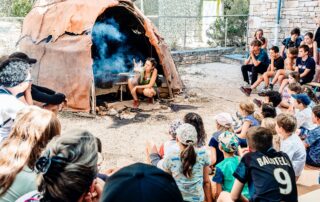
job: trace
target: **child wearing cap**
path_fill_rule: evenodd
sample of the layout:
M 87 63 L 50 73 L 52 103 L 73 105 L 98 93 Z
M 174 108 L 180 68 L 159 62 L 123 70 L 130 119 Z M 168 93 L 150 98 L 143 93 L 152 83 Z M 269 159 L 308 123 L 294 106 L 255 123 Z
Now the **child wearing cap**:
M 218 201 L 237 201 L 241 198 L 241 201 L 248 201 L 241 194 L 246 183 L 248 183 L 250 199 L 250 201 L 276 201 L 297 202 L 297 190 L 294 173 L 289 157 L 284 153 L 275 151 L 272 147 L 272 134 L 270 130 L 262 127 L 251 127 L 248 132 L 248 138 L 249 152 L 244 155 L 241 160 L 233 175 L 237 179 L 235 179 L 231 193 L 226 192 L 222 192 L 219 197 Z
M 305 140 L 304 139 L 304 144 L 307 150 L 306 153 L 307 151 L 306 163 L 309 165 L 313 166 L 320 167 L 320 105 L 316 105 L 312 110 L 312 117 L 313 123 L 317 125 L 317 127 L 309 132 Z
M 215 165 L 221 162 L 224 158 L 222 151 L 219 148 L 219 136 L 226 131 L 228 131 L 233 132 L 233 128 L 232 125 L 233 121 L 232 116 L 228 113 L 220 113 L 214 117 L 217 131 L 213 134 L 209 142 L 210 153 L 211 161 L 211 165 Z
M 294 114 L 297 119 L 297 129 L 300 129 L 296 132 L 303 138 L 304 138 L 304 136 L 308 134 L 308 131 L 313 130 L 316 126 L 312 121 L 312 111 L 310 107 L 308 107 L 311 102 L 310 98 L 305 94 L 294 94 L 292 96 L 294 100 L 293 107 L 294 105 L 295 110 Z
M 177 142 L 179 146 L 179 151 L 174 153 L 170 154 L 164 158 L 162 166 L 164 170 L 172 175 L 176 182 L 183 197 L 184 201 L 207 201 L 211 202 L 212 200 L 211 192 L 210 187 L 210 181 L 208 173 L 209 171 L 210 160 L 209 156 L 204 147 L 198 148 L 196 146 L 198 141 L 197 138 L 197 132 L 194 126 L 190 124 L 184 123 L 176 130 L 177 136 Z
M 297 120 L 293 115 L 287 114 L 281 113 L 283 114 L 278 115 L 276 119 L 276 130 L 280 137 L 280 150 L 288 155 L 292 163 L 295 174 L 297 180 L 299 176 L 300 176 L 305 164 L 306 158 L 306 152 L 303 143 L 296 133 L 295 132 L 296 130 Z
M 27 63 L 18 59 L 8 59 L 1 62 L 0 67 L 0 142 L 5 138 L 6 138 L 11 130 L 11 127 L 16 116 L 17 112 L 24 108 L 27 105 L 20 100 L 16 97 L 20 94 L 24 94 L 29 88 L 30 91 L 30 85 L 29 81 L 26 81 L 28 77 L 30 65 Z
M 177 133 L 176 132 L 177 128 L 183 124 L 183 121 L 178 119 L 172 122 L 169 127 L 169 133 L 170 139 L 160 146 L 159 151 L 158 150 L 156 146 L 157 145 L 147 143 L 147 147 L 146 150 L 148 161 L 153 165 L 159 167 L 157 168 L 162 168 L 163 158 L 168 155 L 172 153 L 177 152 L 179 151 L 179 147 L 176 140 Z
M 214 197 L 214 198 L 218 198 L 219 194 L 223 191 L 231 192 L 233 184 L 235 179 L 232 175 L 236 169 L 239 163 L 240 162 L 239 157 L 234 155 L 235 151 L 237 151 L 239 145 L 238 144 L 238 140 L 235 134 L 231 132 L 227 131 L 220 134 L 219 139 L 219 148 L 223 154 L 224 158 L 224 160 L 216 165 L 215 175 L 213 176 L 212 181 L 213 181 L 212 185 L 212 193 Z M 242 193 L 247 199 L 249 195 L 247 184 L 243 189 Z

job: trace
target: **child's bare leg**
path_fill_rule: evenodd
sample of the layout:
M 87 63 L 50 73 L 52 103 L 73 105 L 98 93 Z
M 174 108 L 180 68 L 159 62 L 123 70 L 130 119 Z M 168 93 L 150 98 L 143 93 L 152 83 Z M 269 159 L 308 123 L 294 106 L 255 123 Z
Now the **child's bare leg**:
M 265 83 L 265 87 L 268 87 L 269 85 L 269 78 L 274 76 L 275 74 L 276 73 L 270 71 L 268 72 L 267 72 L 263 74 L 263 78 Z
M 254 89 L 258 86 L 259 86 L 259 84 L 263 81 L 263 77 L 262 76 L 260 77 L 256 80 L 256 82 L 249 88 Z
M 288 79 L 284 79 L 281 84 L 280 89 L 279 87 L 279 92 L 282 93 L 285 87 L 288 83 L 289 82 Z
M 278 79 L 279 76 L 285 74 L 285 70 L 281 69 L 282 70 L 278 70 L 275 75 L 272 82 L 273 85 L 277 83 Z
M 283 80 L 286 78 L 285 75 L 281 75 L 278 77 L 278 81 L 279 85 L 281 85 Z
M 281 101 L 280 106 L 286 109 L 287 109 L 291 106 L 290 105 L 287 101 L 282 100 L 284 101 Z

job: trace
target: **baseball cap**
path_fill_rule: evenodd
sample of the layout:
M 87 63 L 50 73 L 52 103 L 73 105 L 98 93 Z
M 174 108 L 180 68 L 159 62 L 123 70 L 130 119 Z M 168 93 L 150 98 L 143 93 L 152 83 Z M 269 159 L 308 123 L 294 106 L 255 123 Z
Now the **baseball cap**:
M 26 80 L 28 76 L 30 67 L 32 67 L 26 61 L 16 58 L 9 58 L 1 63 L 0 66 L 0 86 L 9 87 L 13 87 L 18 85 Z
M 9 57 L 10 58 L 18 58 L 26 61 L 27 63 L 32 64 L 36 63 L 37 61 L 36 59 L 32 58 L 31 58 L 26 54 L 22 52 L 16 52 L 12 53 Z
M 226 131 L 219 135 L 219 137 L 218 140 L 221 145 L 222 149 L 226 152 L 230 153 L 231 152 L 237 151 L 239 144 L 237 136 L 233 133 L 228 131 Z
M 125 167 L 121 169 L 110 177 L 107 180 L 103 190 L 102 196 L 100 201 L 105 202 L 147 202 L 151 201 L 156 202 L 182 202 L 183 200 L 182 196 L 179 189 L 171 175 L 161 170 L 154 166 L 141 163 L 135 163 L 135 164 Z
M 307 106 L 311 103 L 311 101 L 308 95 L 304 94 L 293 94 L 292 97 L 302 103 Z
M 218 125 L 219 124 L 222 126 L 228 126 L 232 125 L 233 121 L 232 116 L 228 113 L 222 112 L 224 113 L 220 113 L 213 118 L 217 121 Z
M 194 126 L 190 124 L 186 123 L 185 123 L 178 127 L 178 128 L 176 132 L 177 134 L 177 136 L 180 142 L 185 145 L 193 145 L 197 143 L 197 132 Z

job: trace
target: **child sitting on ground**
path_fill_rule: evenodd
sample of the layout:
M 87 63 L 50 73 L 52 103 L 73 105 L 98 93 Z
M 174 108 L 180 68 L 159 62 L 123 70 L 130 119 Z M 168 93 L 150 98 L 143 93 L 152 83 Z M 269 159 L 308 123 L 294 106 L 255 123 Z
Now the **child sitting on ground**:
M 236 169 L 240 161 L 240 160 L 239 156 L 235 156 L 234 154 L 237 150 L 239 145 L 238 144 L 238 140 L 236 136 L 236 135 L 229 131 L 227 131 L 220 134 L 219 139 L 219 148 L 223 154 L 224 158 L 224 160 L 216 165 L 215 175 L 212 179 L 213 183 L 212 184 L 212 194 L 214 198 L 218 198 L 218 197 L 222 191 L 224 191 L 231 192 L 233 184 L 235 179 L 232 175 Z M 249 197 L 248 189 L 247 184 L 241 193 L 247 198 Z
M 243 118 L 242 120 L 243 122 L 242 126 L 238 128 L 235 132 L 238 134 L 240 146 L 242 147 L 246 147 L 247 145 L 246 140 L 247 136 L 247 132 L 249 128 L 255 126 L 259 126 L 260 124 L 257 115 L 253 114 L 255 113 L 254 104 L 250 102 L 241 102 L 239 106 L 239 110 L 240 114 Z
M 161 168 L 163 160 L 160 159 L 162 159 L 166 156 L 177 151 L 179 151 L 179 147 L 176 140 L 176 132 L 177 128 L 183 124 L 183 121 L 178 119 L 179 120 L 175 120 L 170 124 L 169 128 L 169 132 L 170 140 L 166 141 L 165 143 L 161 145 L 159 151 L 158 150 L 156 146 L 157 145 L 152 144 L 152 145 L 148 143 L 147 145 L 146 152 L 148 161 L 153 165 L 158 167 Z
M 218 201 L 248 201 L 241 194 L 245 184 L 248 183 L 250 196 L 250 201 L 277 201 L 296 202 L 298 201 L 297 190 L 294 173 L 289 157 L 284 153 L 275 151 L 272 147 L 272 134 L 270 130 L 262 127 L 252 127 L 248 133 L 248 143 L 250 152 L 246 153 L 242 158 L 241 161 L 233 175 L 236 178 L 232 189 L 231 193 L 225 192 L 221 193 Z
M 296 59 L 298 55 L 298 49 L 294 47 L 292 47 L 288 49 L 287 53 L 287 57 L 284 62 L 285 66 L 285 68 L 277 71 L 275 76 L 270 84 L 270 89 L 273 90 L 273 86 L 277 83 L 281 84 L 283 80 L 284 79 L 288 78 L 289 74 L 295 70 Z
M 197 139 L 198 141 L 196 145 L 198 148 L 203 147 L 206 145 L 206 138 L 207 136 L 204 127 L 203 121 L 200 115 L 196 113 L 192 112 L 190 112 L 185 115 L 183 119 L 184 123 L 188 123 L 194 126 L 197 132 Z
M 175 180 L 177 185 L 180 190 L 183 197 L 184 201 L 206 201 L 211 202 L 212 200 L 210 185 L 210 181 L 208 173 L 209 172 L 210 158 L 204 147 L 199 148 L 196 147 L 198 141 L 197 136 L 197 132 L 194 126 L 186 123 L 179 126 L 176 132 L 177 134 L 177 140 L 179 147 L 179 151 L 171 154 L 165 157 L 163 161 L 163 170 L 171 174 Z
M 295 83 L 291 83 L 285 87 L 285 88 L 282 94 L 282 102 L 281 100 L 280 106 L 286 109 L 293 108 L 294 98 L 293 100 L 292 95 L 296 94 L 300 94 L 302 91 L 302 89 L 301 85 L 297 82 L 293 82 Z
M 302 91 L 306 94 L 307 94 L 311 101 L 310 105 L 308 106 L 311 108 L 312 108 L 319 104 L 320 101 L 319 100 L 311 88 L 306 86 L 303 86 L 303 87 Z
M 312 114 L 313 123 L 318 125 L 317 126 L 317 127 L 309 132 L 309 133 L 304 141 L 304 144 L 307 149 L 307 154 L 306 163 L 309 165 L 313 166 L 320 167 L 320 105 L 316 105 L 312 110 L 313 113 Z
M 254 103 L 259 107 L 261 107 L 263 103 L 267 103 L 272 104 L 273 107 L 275 107 L 277 115 L 281 113 L 281 109 L 278 107 L 282 100 L 281 94 L 279 92 L 275 91 L 268 91 L 264 93 L 263 94 L 264 98 L 265 96 L 265 100 L 263 101 L 256 99 L 253 100 Z
M 275 126 L 276 128 L 276 120 L 273 118 L 264 118 L 261 123 L 261 126 L 268 129 L 272 132 L 273 138 L 273 147 L 276 151 L 280 151 L 280 138 L 276 131 Z
M 219 137 L 220 135 L 226 131 L 233 132 L 233 128 L 232 125 L 233 121 L 232 116 L 228 113 L 220 113 L 214 117 L 216 125 L 216 128 L 217 130 L 212 136 L 209 143 L 211 161 L 211 165 L 215 165 L 221 162 L 224 158 L 222 151 L 220 151 L 219 146 L 219 141 L 218 143 Z
M 308 107 L 311 102 L 309 97 L 305 94 L 296 94 L 291 96 L 294 98 L 294 111 L 291 113 L 295 113 L 294 114 L 297 119 L 297 133 L 303 140 L 309 131 L 314 129 L 316 126 L 312 121 L 312 109 L 309 107 Z
M 277 114 L 275 107 L 273 107 L 273 105 L 268 103 L 264 103 L 263 105 L 262 103 L 261 112 L 262 117 L 261 120 L 262 120 L 266 118 L 275 118 Z
M 279 53 L 279 48 L 276 46 L 272 46 L 274 47 L 270 48 L 270 55 L 271 61 L 269 66 L 266 72 L 260 77 L 257 80 L 252 86 L 248 88 L 246 87 L 242 87 L 239 89 L 249 97 L 253 89 L 255 89 L 259 86 L 261 82 L 264 82 L 265 83 L 264 90 L 265 92 L 269 87 L 269 79 L 275 76 L 276 72 L 279 70 L 284 68 L 284 61 L 282 57 L 281 57 Z
M 303 144 L 300 138 L 295 134 L 297 124 L 297 120 L 293 115 L 287 114 L 281 113 L 283 114 L 278 115 L 276 119 L 276 130 L 280 137 L 280 150 L 288 155 L 292 163 L 295 174 L 297 180 L 299 176 L 300 176 L 305 164 L 306 158 L 306 152 Z

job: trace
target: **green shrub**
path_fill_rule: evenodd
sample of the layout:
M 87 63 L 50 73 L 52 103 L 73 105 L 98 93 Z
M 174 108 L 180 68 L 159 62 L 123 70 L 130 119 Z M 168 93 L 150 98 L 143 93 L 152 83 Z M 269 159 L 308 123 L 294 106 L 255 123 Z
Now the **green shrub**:
M 30 0 L 13 0 L 12 2 L 11 11 L 11 15 L 17 17 L 23 17 L 27 15 L 32 8 L 32 1 Z

